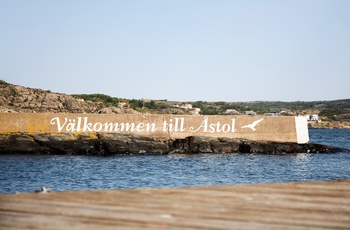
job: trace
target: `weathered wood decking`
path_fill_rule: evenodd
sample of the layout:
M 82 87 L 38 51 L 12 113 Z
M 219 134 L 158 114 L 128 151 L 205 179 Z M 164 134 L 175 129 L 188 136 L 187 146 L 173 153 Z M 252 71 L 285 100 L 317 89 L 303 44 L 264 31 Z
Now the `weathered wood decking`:
M 141 229 L 350 229 L 350 179 L 341 181 L 296 183 L 223 186 L 159 189 L 115 190 L 101 191 L 77 191 L 61 192 L 0 195 L 0 229 Z

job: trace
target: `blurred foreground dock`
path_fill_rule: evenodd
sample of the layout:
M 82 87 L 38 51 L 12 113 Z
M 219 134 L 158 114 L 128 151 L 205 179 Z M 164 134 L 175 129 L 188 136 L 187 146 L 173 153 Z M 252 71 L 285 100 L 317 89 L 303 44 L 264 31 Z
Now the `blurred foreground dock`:
M 43 193 L 9 194 L 0 194 L 0 229 L 280 229 L 350 229 L 350 179 L 340 181 L 318 182 L 306 182 L 270 184 L 196 187 L 182 188 L 150 189 L 91 191 L 78 191 Z

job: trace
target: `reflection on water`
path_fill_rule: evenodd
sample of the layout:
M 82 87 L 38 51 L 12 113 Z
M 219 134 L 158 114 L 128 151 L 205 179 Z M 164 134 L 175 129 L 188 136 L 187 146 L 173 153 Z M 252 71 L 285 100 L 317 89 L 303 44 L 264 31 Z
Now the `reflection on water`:
M 298 175 L 301 181 L 304 181 L 308 179 L 306 178 L 310 178 L 311 174 L 310 173 L 310 167 L 309 167 L 311 155 L 306 153 L 300 153 L 299 155 L 298 153 L 294 159 L 294 163 L 293 172 L 296 174 L 294 175 Z
M 306 162 L 310 160 L 310 154 L 306 153 L 298 153 L 300 154 L 296 154 L 295 161 L 298 162 Z

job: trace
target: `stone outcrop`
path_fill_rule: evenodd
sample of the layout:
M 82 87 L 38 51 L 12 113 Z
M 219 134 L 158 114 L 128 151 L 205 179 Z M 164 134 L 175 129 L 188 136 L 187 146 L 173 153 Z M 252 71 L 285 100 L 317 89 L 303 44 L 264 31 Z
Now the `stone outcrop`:
M 96 133 L 84 134 L 73 134 L 69 133 L 49 134 L 11 133 L 9 134 L 0 134 L 0 154 L 42 154 L 87 155 L 105 156 L 118 155 L 134 155 L 157 154 L 172 154 L 176 153 L 185 154 L 210 153 L 245 153 L 268 154 L 283 154 L 306 153 L 326 153 L 349 152 L 349 150 L 335 147 L 316 144 L 276 143 L 278 142 L 258 142 L 239 139 L 206 137 L 191 137 L 166 141 L 157 141 L 149 138 L 136 135 Z
M 107 107 L 101 102 L 93 102 L 75 98 L 70 95 L 52 92 L 40 89 L 36 89 L 0 82 L 0 112 L 3 113 L 86 113 L 114 114 L 112 113 L 121 114 L 133 114 L 138 112 L 131 109 L 126 109 L 114 107 Z
M 130 108 L 126 108 L 112 107 L 106 107 L 104 108 L 103 108 L 97 111 L 98 114 L 139 114 L 139 112 L 137 112 L 137 111 Z
M 350 129 L 350 122 L 344 119 L 345 120 L 339 121 L 325 121 L 313 122 L 309 122 L 308 127 L 314 129 L 320 128 L 335 129 Z

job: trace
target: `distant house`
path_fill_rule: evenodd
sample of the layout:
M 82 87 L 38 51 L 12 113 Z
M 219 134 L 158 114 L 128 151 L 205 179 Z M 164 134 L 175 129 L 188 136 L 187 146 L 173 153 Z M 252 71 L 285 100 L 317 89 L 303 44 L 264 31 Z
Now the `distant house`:
M 252 111 L 245 111 L 245 114 L 248 115 L 256 115 L 256 112 Z
M 316 114 L 309 114 L 311 115 L 307 115 L 306 117 L 308 121 L 318 121 L 319 119 L 318 115 Z
M 201 110 L 200 108 L 193 108 L 192 112 L 191 110 L 190 113 L 192 115 L 199 115 Z
M 265 116 L 278 116 L 278 113 L 270 112 L 271 113 L 266 113 Z
M 192 104 L 186 104 L 179 106 L 179 108 L 188 109 L 192 109 Z
M 241 114 L 235 109 L 227 109 L 224 114 Z
M 283 113 L 285 112 L 282 110 L 280 111 L 271 111 L 268 113 L 263 114 L 266 116 L 278 116 L 282 114 Z
M 280 115 L 284 115 L 289 113 L 291 111 L 285 110 L 280 110 L 279 113 Z

